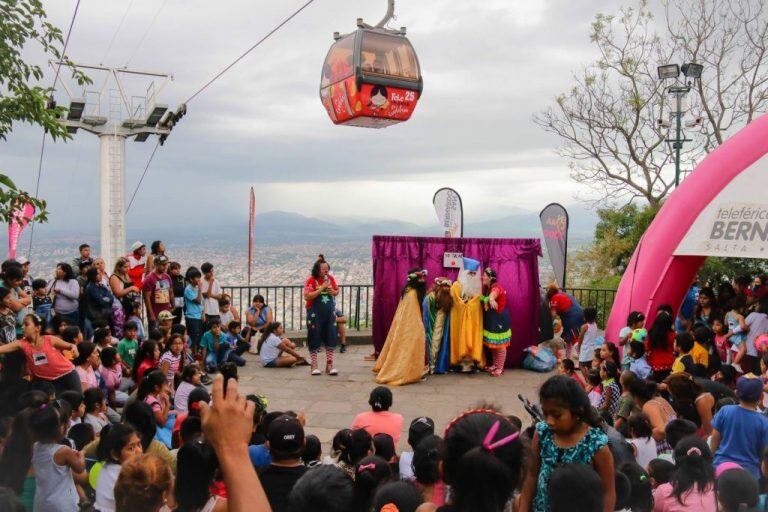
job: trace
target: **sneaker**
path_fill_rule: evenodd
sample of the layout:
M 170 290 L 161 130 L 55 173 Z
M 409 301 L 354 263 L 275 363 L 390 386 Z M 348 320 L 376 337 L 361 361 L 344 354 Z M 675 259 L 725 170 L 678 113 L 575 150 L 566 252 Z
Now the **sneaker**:
M 311 376 L 320 376 L 322 373 L 319 369 L 315 368 L 311 370 Z
M 326 373 L 331 376 L 336 376 L 338 375 L 338 371 L 336 368 L 332 368 Z
M 339 352 L 341 353 L 345 353 L 346 351 L 346 345 L 342 344 L 340 347 L 340 348 Z

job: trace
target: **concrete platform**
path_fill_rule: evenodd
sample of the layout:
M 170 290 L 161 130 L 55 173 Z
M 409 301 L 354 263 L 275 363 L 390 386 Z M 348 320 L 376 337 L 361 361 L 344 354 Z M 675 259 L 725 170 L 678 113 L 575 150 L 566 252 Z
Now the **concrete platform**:
M 336 366 L 341 375 L 334 377 L 325 375 L 313 377 L 309 373 L 309 367 L 299 367 L 288 369 L 269 369 L 261 367 L 258 356 L 246 354 L 247 365 L 239 369 L 240 390 L 244 393 L 256 393 L 266 395 L 269 400 L 269 411 L 282 410 L 304 411 L 307 418 L 307 433 L 317 435 L 323 444 L 324 454 L 328 453 L 331 439 L 338 430 L 349 427 L 356 413 L 371 410 L 367 402 L 370 391 L 377 385 L 374 380 L 373 363 L 364 360 L 364 356 L 372 352 L 372 345 L 349 345 L 346 354 L 337 354 Z M 391 387 L 394 398 L 391 410 L 404 415 L 404 429 L 397 451 L 405 450 L 408 425 L 413 418 L 424 415 L 435 419 L 437 433 L 441 435 L 445 426 L 463 410 L 485 403 L 497 404 L 504 414 L 515 414 L 528 424 L 530 419 L 517 398 L 518 392 L 535 401 L 539 385 L 550 375 L 521 370 L 507 370 L 503 376 L 494 379 L 484 372 L 473 375 L 450 374 L 428 377 L 427 381 L 400 387 Z

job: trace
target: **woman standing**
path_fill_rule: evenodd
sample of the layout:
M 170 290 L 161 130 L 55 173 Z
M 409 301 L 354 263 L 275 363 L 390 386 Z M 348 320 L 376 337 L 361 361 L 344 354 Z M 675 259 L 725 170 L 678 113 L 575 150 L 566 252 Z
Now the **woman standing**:
M 112 303 L 114 298 L 109 288 L 101 283 L 99 270 L 95 267 L 91 267 L 86 274 L 88 283 L 86 286 L 83 299 L 84 303 L 84 309 L 87 320 L 92 324 L 110 325 L 112 317 Z
M 490 268 L 486 268 L 483 273 L 483 295 L 481 299 L 484 305 L 483 330 L 483 344 L 493 352 L 493 363 L 487 369 L 493 377 L 503 374 L 507 350 L 511 339 L 510 316 L 506 306 L 506 290 L 499 284 L 496 272 Z
M 577 300 L 571 295 L 561 291 L 557 285 L 553 283 L 548 286 L 546 296 L 549 303 L 551 316 L 553 321 L 558 315 L 562 322 L 563 339 L 569 347 L 573 342 L 574 338 L 578 337 L 581 327 L 584 323 L 583 310 Z
M 57 316 L 63 316 L 70 320 L 70 325 L 79 325 L 80 322 L 79 309 L 80 287 L 72 268 L 68 263 L 61 262 L 57 265 L 55 273 L 55 279 L 51 286 L 51 290 L 54 294 L 53 309 Z
M 35 314 L 29 314 L 24 318 L 22 326 L 24 338 L 4 345 L 0 346 L 0 354 L 10 353 L 20 351 L 24 353 L 28 369 L 34 378 L 51 382 L 55 388 L 57 397 L 63 392 L 69 390 L 82 392 L 82 389 L 79 376 L 71 362 L 64 357 L 60 350 L 71 350 L 74 357 L 78 356 L 77 345 L 65 342 L 57 337 L 43 334 L 45 327 L 43 320 Z
M 158 255 L 162 255 L 168 257 L 165 251 L 165 247 L 163 242 L 159 240 L 151 242 L 150 249 L 150 255 L 146 259 L 146 267 L 150 272 L 153 268 L 154 260 Z
M 671 372 L 673 364 L 675 359 L 673 346 L 674 346 L 675 333 L 672 328 L 673 324 L 672 316 L 663 310 L 659 310 L 657 315 L 649 331 L 645 341 L 646 357 L 647 362 L 651 366 L 653 379 L 657 382 L 662 382 Z
M 334 351 L 337 339 L 336 330 L 335 302 L 334 297 L 338 295 L 339 290 L 334 278 L 329 273 L 329 264 L 321 257 L 315 263 L 312 269 L 312 274 L 306 281 L 304 291 L 304 297 L 306 301 L 308 332 L 308 343 L 311 360 L 311 375 L 315 376 L 322 375 L 317 366 L 317 355 L 324 344 L 326 348 L 326 374 L 333 376 L 339 375 L 334 365 Z
M 140 289 L 134 285 L 128 273 L 129 267 L 128 259 L 120 257 L 116 262 L 112 274 L 109 278 L 109 287 L 116 300 L 113 305 L 113 314 L 115 325 L 115 337 L 121 337 L 122 329 L 125 322 L 126 315 L 126 311 L 134 311 L 136 304 L 140 304 L 141 299 L 140 294 Z M 119 313 L 115 306 L 119 305 Z M 117 331 L 119 326 L 120 334 Z
M 137 241 L 132 244 L 131 249 L 132 252 L 126 256 L 129 266 L 128 275 L 133 283 L 137 288 L 141 289 L 144 276 L 152 267 L 147 265 L 146 246 L 142 243 Z

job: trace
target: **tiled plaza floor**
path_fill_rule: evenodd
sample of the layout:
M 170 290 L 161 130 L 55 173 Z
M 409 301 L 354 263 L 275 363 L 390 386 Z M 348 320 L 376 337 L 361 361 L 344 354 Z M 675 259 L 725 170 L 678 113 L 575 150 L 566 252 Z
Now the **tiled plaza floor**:
M 323 444 L 325 453 L 334 434 L 341 428 L 349 427 L 356 413 L 371 410 L 367 402 L 370 391 L 375 387 L 374 374 L 371 370 L 373 363 L 363 358 L 371 352 L 371 345 L 352 345 L 345 354 L 336 354 L 336 366 L 341 375 L 334 377 L 326 375 L 311 377 L 307 366 L 288 369 L 267 369 L 260 366 L 258 356 L 246 354 L 247 365 L 239 369 L 240 392 L 264 394 L 269 398 L 269 410 L 283 410 L 304 411 L 307 418 L 307 433 L 317 435 Z M 406 449 L 407 428 L 412 418 L 423 415 L 434 418 L 439 435 L 447 423 L 460 412 L 483 402 L 497 404 L 505 414 L 516 414 L 527 425 L 530 419 L 517 398 L 518 392 L 534 401 L 538 387 L 550 375 L 521 370 L 507 370 L 503 376 L 494 379 L 484 372 L 473 375 L 449 374 L 429 377 L 427 381 L 400 387 L 392 387 L 394 402 L 391 410 L 404 415 L 404 428 L 398 450 Z M 320 354 L 321 368 L 324 368 L 324 355 Z

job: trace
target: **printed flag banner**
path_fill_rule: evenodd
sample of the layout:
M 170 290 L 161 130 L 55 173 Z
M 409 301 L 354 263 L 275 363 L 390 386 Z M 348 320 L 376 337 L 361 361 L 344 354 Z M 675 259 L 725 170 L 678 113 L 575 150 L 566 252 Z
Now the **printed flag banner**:
M 35 213 L 35 208 L 31 203 L 26 203 L 12 212 L 12 219 L 9 225 L 8 242 L 9 240 L 9 259 L 15 259 L 19 239 L 22 232 L 29 222 L 33 217 Z
M 255 212 L 255 194 L 252 186 L 250 190 L 249 224 L 248 260 L 248 284 L 251 285 L 251 278 L 254 243 L 254 234 Z
M 460 195 L 454 190 L 450 188 L 441 188 L 435 194 L 433 198 L 433 203 L 445 237 L 450 238 L 463 237 L 463 209 Z
M 548 255 L 553 268 L 556 281 L 560 287 L 565 287 L 566 271 L 567 242 L 569 218 L 566 209 L 561 205 L 557 203 L 552 203 L 545 207 L 540 213 L 540 219 Z

